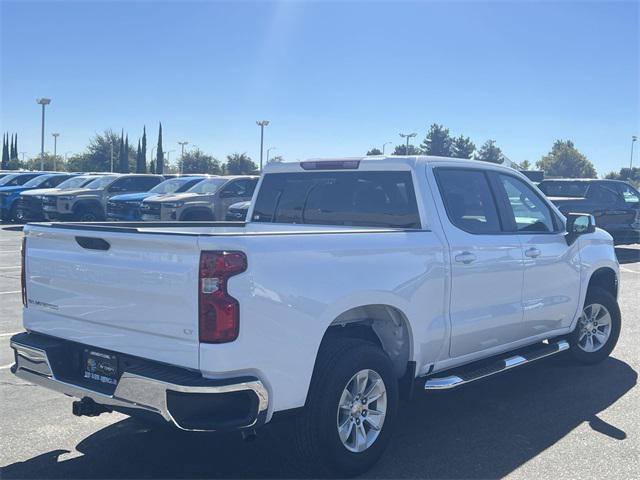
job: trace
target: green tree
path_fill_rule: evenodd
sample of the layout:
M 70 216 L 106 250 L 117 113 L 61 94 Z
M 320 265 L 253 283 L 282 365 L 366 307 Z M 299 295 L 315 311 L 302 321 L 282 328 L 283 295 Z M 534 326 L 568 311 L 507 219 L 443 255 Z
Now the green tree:
M 520 169 L 523 170 L 529 170 L 531 167 L 531 163 L 527 160 L 525 160 L 519 164 Z
M 274 163 L 280 163 L 284 162 L 284 159 L 282 155 L 278 155 L 269 159 L 269 164 Z
M 97 134 L 91 139 L 85 151 L 81 154 L 72 156 L 67 163 L 67 171 L 106 172 L 111 171 L 111 161 L 113 157 L 113 163 L 114 171 L 119 171 L 119 164 L 120 154 L 119 145 L 122 138 L 111 130 L 106 130 L 101 134 Z M 133 154 L 130 150 L 129 157 Z
M 235 154 L 228 155 L 226 164 L 225 169 L 226 174 L 233 175 L 243 175 L 252 173 L 256 171 L 258 167 L 251 159 L 246 153 L 238 154 L 240 153 L 233 153 Z
M 146 163 L 147 153 L 147 147 L 146 130 L 146 126 L 143 126 L 143 132 L 141 148 L 141 163 L 142 171 L 138 173 L 146 173 L 147 171 Z
M 382 155 L 382 151 L 377 148 L 372 148 L 371 150 L 367 151 L 366 155 L 369 156 L 371 156 Z
M 451 156 L 452 138 L 450 137 L 449 130 L 438 124 L 433 123 L 431 126 L 424 140 L 420 146 L 422 151 L 426 155 L 439 156 L 443 156 L 447 157 Z
M 146 173 L 146 163 L 142 155 L 141 142 L 139 138 L 136 151 L 135 164 L 135 172 L 138 173 Z
M 223 172 L 221 162 L 212 156 L 206 154 L 199 149 L 196 150 L 185 152 L 183 159 L 183 174 L 193 174 L 200 173 L 204 174 L 221 175 Z
M 12 157 L 11 155 L 11 160 L 17 160 L 19 155 L 18 148 L 18 136 L 16 132 L 14 140 L 14 151 Z
M 38 156 L 25 161 L 23 167 L 30 170 L 40 170 L 41 158 L 40 154 Z M 43 159 L 44 170 L 52 171 L 54 168 L 54 156 L 48 152 L 45 152 Z M 67 165 L 61 165 L 59 158 L 56 162 L 57 170 L 64 170 Z
M 3 136 L 2 157 L 1 164 L 1 168 L 4 170 L 8 169 L 9 155 L 9 151 L 7 143 L 7 135 L 6 132 Z
M 162 144 L 162 126 L 160 121 L 159 127 L 158 140 L 157 145 L 156 160 L 155 173 L 160 174 L 164 174 L 164 154 Z
M 634 167 L 632 168 L 623 168 L 618 172 L 611 172 L 604 178 L 626 181 L 634 185 L 636 188 L 640 188 L 640 167 Z
M 570 140 L 556 140 L 550 152 L 537 162 L 538 168 L 544 171 L 546 175 L 570 178 L 596 178 L 596 171 L 594 165 L 580 152 L 575 147 L 574 143 Z
M 476 160 L 484 161 L 499 164 L 504 162 L 504 156 L 500 148 L 496 146 L 495 140 L 487 140 L 480 148 L 475 156 Z
M 452 139 L 451 142 L 450 156 L 457 158 L 461 158 L 468 159 L 472 158 L 474 152 L 476 148 L 474 144 L 469 137 L 461 135 Z
M 405 144 L 399 144 L 401 145 L 396 145 L 394 150 L 393 155 L 402 155 L 400 156 L 409 155 L 420 155 L 421 153 L 420 149 L 419 149 L 413 145 L 410 144 L 409 147 L 408 152 Z

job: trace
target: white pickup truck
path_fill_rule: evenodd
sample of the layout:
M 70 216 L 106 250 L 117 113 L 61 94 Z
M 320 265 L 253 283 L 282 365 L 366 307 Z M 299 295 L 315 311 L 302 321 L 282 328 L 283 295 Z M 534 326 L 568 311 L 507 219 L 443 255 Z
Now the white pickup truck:
M 354 159 L 318 160 L 268 165 L 261 178 L 245 223 L 151 223 L 29 224 L 24 229 L 23 266 L 24 332 L 12 338 L 16 376 L 77 398 L 72 411 L 78 416 L 113 411 L 156 417 L 184 430 L 203 431 L 237 429 L 249 437 L 262 425 L 280 417 L 292 422 L 294 447 L 314 468 L 346 476 L 363 472 L 379 458 L 390 439 L 400 399 L 415 391 L 453 388 L 567 350 L 568 356 L 581 363 L 596 363 L 611 354 L 620 333 L 621 319 L 617 301 L 619 270 L 610 234 L 596 228 L 591 215 L 571 214 L 566 219 L 524 176 L 509 168 L 482 162 L 433 157 L 369 157 Z

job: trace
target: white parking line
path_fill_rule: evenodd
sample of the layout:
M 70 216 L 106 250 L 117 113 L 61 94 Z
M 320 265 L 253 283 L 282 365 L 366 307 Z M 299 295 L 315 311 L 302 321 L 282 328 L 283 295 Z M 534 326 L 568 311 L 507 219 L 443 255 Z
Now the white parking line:
M 23 331 L 15 331 L 17 332 L 6 333 L 0 334 L 0 337 L 4 337 L 16 335 L 16 334 L 23 333 Z
M 0 370 L 9 369 L 12 365 L 13 367 L 13 363 L 10 364 L 2 366 L 0 366 Z
M 640 274 L 640 271 L 636 271 L 624 266 L 620 266 L 619 269 L 626 272 Z
M 0 295 L 12 294 L 21 293 L 20 289 L 15 291 L 10 291 L 0 292 Z
M 6 266 L 0 267 L 0 269 L 4 270 L 11 269 L 19 269 L 22 267 L 19 265 L 15 266 Z

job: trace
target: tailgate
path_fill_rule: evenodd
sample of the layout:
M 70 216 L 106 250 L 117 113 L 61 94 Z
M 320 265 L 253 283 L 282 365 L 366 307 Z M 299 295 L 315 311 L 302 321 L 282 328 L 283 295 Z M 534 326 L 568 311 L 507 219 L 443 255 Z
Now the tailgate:
M 24 309 L 24 324 L 27 329 L 97 347 L 190 368 L 198 368 L 198 302 L 197 293 L 199 258 L 197 236 L 181 235 L 132 233 L 117 231 L 97 231 L 39 226 L 27 226 L 24 231 L 27 238 L 26 271 L 28 307 Z

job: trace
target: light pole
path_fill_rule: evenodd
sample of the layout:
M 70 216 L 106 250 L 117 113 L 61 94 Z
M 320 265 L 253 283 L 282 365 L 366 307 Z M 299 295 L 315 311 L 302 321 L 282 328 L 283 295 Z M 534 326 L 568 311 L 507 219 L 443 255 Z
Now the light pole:
M 637 136 L 633 135 L 632 137 L 631 146 L 630 165 L 630 171 L 632 168 L 633 161 L 633 157 L 634 143 L 636 142 L 638 138 Z
M 385 152 L 385 148 L 387 144 L 392 144 L 392 142 L 385 142 L 384 144 L 383 142 L 382 149 L 382 153 L 384 156 Z
M 266 164 L 270 163 L 269 162 L 269 154 L 271 150 L 274 150 L 278 147 L 271 147 L 267 149 L 266 160 Z
M 166 160 L 168 166 L 170 163 L 170 153 L 174 152 L 176 150 L 170 150 L 166 152 L 164 152 L 166 155 Z
M 61 135 L 58 133 L 52 133 L 52 135 L 54 138 L 54 151 L 53 166 L 53 170 L 56 171 L 57 149 L 57 138 Z
M 42 106 L 41 129 L 41 156 L 40 169 L 44 171 L 44 141 L 45 119 L 45 106 L 51 103 L 51 99 L 47 98 L 40 98 L 35 101 Z
M 418 134 L 414 132 L 414 133 L 407 134 L 399 133 L 399 136 L 403 138 L 406 138 L 406 147 L 405 154 L 408 155 L 409 155 L 409 140 L 417 135 Z
M 262 172 L 263 168 L 263 153 L 264 127 L 269 125 L 269 121 L 267 120 L 264 120 L 260 121 L 256 121 L 256 125 L 260 126 L 261 131 L 260 144 L 260 172 Z
M 179 173 L 182 174 L 183 170 L 184 149 L 185 145 L 187 145 L 190 143 L 187 141 L 183 141 L 181 142 L 177 142 L 181 147 L 181 156 L 180 160 Z
M 19 153 L 22 155 L 22 162 L 24 162 L 25 158 L 25 154 L 28 152 L 23 152 L 25 151 Z

